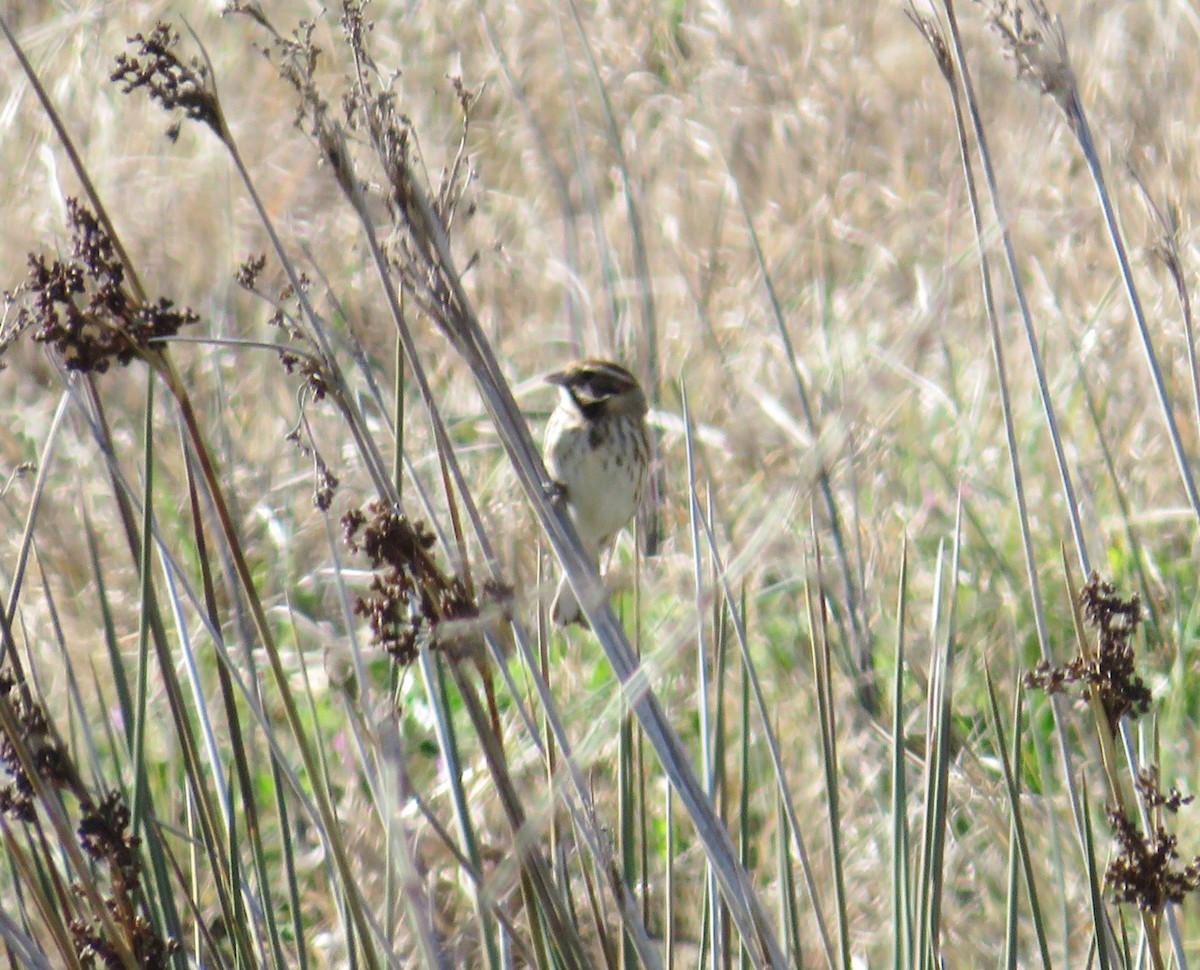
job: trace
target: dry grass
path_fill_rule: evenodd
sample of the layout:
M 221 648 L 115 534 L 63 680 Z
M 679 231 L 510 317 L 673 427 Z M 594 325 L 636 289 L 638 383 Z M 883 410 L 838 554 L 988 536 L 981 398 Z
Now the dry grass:
M 958 494 L 966 516 L 958 613 L 960 730 L 979 743 L 986 723 L 981 667 L 985 658 L 1006 693 L 1037 655 L 967 204 L 945 83 L 898 3 L 609 3 L 581 9 L 581 30 L 565 4 L 450 2 L 372 7 L 376 62 L 403 71 L 400 87 L 433 180 L 452 159 L 460 122 L 449 74 L 480 92 L 469 130 L 474 212 L 455 236 L 470 298 L 536 434 L 552 398 L 535 377 L 580 352 L 610 354 L 646 367 L 653 337 L 665 484 L 663 553 L 641 565 L 642 648 L 656 662 L 658 687 L 684 738 L 694 742 L 695 610 L 680 382 L 698 435 L 698 479 L 714 506 L 731 584 L 749 598 L 752 642 L 822 881 L 830 868 L 802 586 L 812 577 L 814 507 L 823 554 L 832 555 L 817 475 L 827 466 L 885 675 L 903 540 L 911 542 L 909 655 L 918 674 L 929 669 L 938 544 L 951 542 Z M 168 143 L 161 111 L 106 80 L 127 35 L 184 16 L 208 49 L 230 127 L 288 247 L 315 280 L 313 300 L 361 340 L 388 388 L 396 339 L 356 223 L 307 137 L 293 126 L 293 95 L 251 45 L 263 37 L 246 19 L 217 17 L 212 3 L 79 3 L 20 4 L 6 16 L 53 97 L 148 288 L 200 312 L 191 336 L 273 340 L 268 308 L 234 284 L 236 266 L 268 244 L 218 141 L 196 124 Z M 1195 632 L 1196 536 L 1087 176 L 1069 130 L 1049 100 L 1019 83 L 976 6 L 962 8 L 963 28 L 1094 559 L 1132 588 L 1139 562 L 1166 637 L 1144 659 L 1172 732 L 1163 775 L 1189 777 L 1197 693 L 1186 680 Z M 1157 232 L 1123 166 L 1132 163 L 1157 201 L 1181 206 L 1185 270 L 1195 262 L 1187 217 L 1197 196 L 1197 22 L 1186 6 L 1063 4 L 1058 8 L 1129 243 L 1188 453 L 1199 449 L 1180 311 L 1169 275 L 1148 255 Z M 283 438 L 297 421 L 296 386 L 269 352 L 179 344 L 173 349 L 221 468 L 263 599 L 282 625 L 287 605 L 316 626 L 300 644 L 314 670 L 342 635 L 326 522 L 312 507 L 312 464 Z M 75 416 L 57 451 L 37 530 L 38 577 L 22 596 L 17 625 L 46 697 L 65 691 L 56 622 L 78 669 L 106 665 L 80 512 L 115 546 L 115 511 L 87 427 Z M 964 755 L 951 774 L 952 838 L 947 849 L 943 952 L 950 966 L 996 961 L 1003 939 L 1008 810 L 994 764 Z M 433 326 L 415 326 L 428 374 L 521 611 L 532 617 L 540 538 L 470 374 Z M 0 49 L 0 161 L 8 191 L 0 195 L 0 286 L 19 282 L 27 254 L 64 247 L 64 200 L 80 188 L 8 48 Z M 889 952 L 887 741 L 872 731 L 843 675 L 837 682 L 851 950 L 877 966 Z M 1056 637 L 1071 637 L 1059 548 L 1070 540 L 1063 500 L 1009 286 L 998 295 L 1037 561 Z M 590 638 L 579 633 L 555 654 L 560 705 L 601 789 L 612 777 L 620 710 Z M 9 406 L 0 425 L 0 480 L 38 456 L 62 382 L 39 347 L 11 348 L 0 384 Z M 161 496 L 160 529 L 182 557 L 191 550 L 174 413 L 157 410 Z M 100 378 L 126 475 L 138 480 L 144 378 L 123 369 Z M 309 409 L 319 447 L 342 482 L 331 517 L 369 498 L 369 483 L 334 412 Z M 380 838 L 350 756 L 337 770 L 369 894 L 383 876 L 369 859 Z M 817 417 L 818 436 L 805 426 L 738 194 L 757 235 Z M 139 604 L 136 570 L 115 550 L 108 575 L 120 645 L 135 650 Z M 32 476 L 3 493 L 0 566 L 7 580 L 19 546 Z M 438 464 L 427 421 L 410 421 L 407 451 L 443 516 Z M 448 934 L 467 910 L 450 885 L 455 865 L 431 849 L 426 860 Z M 1036 857 L 1055 873 L 1052 824 L 1070 828 L 1066 805 L 1034 799 Z M 644 317 L 626 189 L 644 233 L 654 324 Z M 323 81 L 336 88 L 348 67 L 331 18 L 319 22 L 315 40 L 330 53 Z M 1048 909 L 1086 918 L 1086 885 L 1050 886 Z M 480 785 L 480 827 L 500 855 L 507 835 Z M 776 824 L 769 790 L 752 804 L 764 854 Z M 1101 443 L 1108 447 L 1141 549 L 1132 550 Z M 411 691 L 400 727 L 413 743 L 428 726 Z M 315 14 L 307 3 L 271 3 L 276 24 Z M 620 156 L 587 62 L 590 50 L 611 105 Z M 1057 792 L 1051 747 L 1040 742 L 1042 784 Z M 538 759 L 516 751 L 514 771 L 537 785 Z M 337 916 L 312 897 L 312 926 L 337 926 Z M 1080 966 L 1087 952 L 1074 938 L 1057 959 Z M 806 915 L 805 963 L 822 960 Z M 262 280 L 275 291 L 284 280 L 273 258 Z M 682 937 L 699 935 L 696 912 L 679 919 Z M 1185 856 L 1198 828 L 1183 818 Z M 920 675 L 908 699 L 921 710 Z M 630 577 L 628 547 L 616 571 Z

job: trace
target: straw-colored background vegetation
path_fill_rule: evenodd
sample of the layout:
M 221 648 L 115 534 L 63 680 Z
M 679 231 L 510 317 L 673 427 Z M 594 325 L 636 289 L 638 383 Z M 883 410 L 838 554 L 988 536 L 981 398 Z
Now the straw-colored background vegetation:
M 941 942 L 948 966 L 988 966 L 1003 952 L 1009 811 L 986 717 L 985 659 L 1009 710 L 1016 681 L 1039 657 L 970 216 L 947 85 L 899 2 L 600 2 L 374 3 L 373 56 L 397 82 L 434 184 L 452 157 L 461 129 L 451 75 L 479 93 L 468 133 L 473 213 L 455 231 L 469 295 L 537 436 L 554 398 L 538 375 L 580 354 L 618 357 L 644 375 L 657 351 L 656 423 L 661 432 L 663 549 L 639 565 L 637 636 L 675 727 L 696 743 L 696 630 L 709 651 L 715 586 L 706 548 L 697 592 L 690 532 L 684 401 L 696 432 L 698 497 L 711 505 L 729 583 L 748 608 L 749 637 L 822 893 L 831 905 L 830 853 L 805 600 L 820 541 L 823 583 L 836 613 L 845 601 L 817 475 L 828 469 L 885 696 L 878 722 L 858 706 L 845 664 L 835 666 L 844 858 L 852 953 L 876 967 L 890 956 L 890 659 L 902 555 L 908 541 L 908 722 L 921 735 L 934 633 L 930 619 L 961 496 L 964 525 L 956 611 L 955 723 L 962 745 L 951 767 Z M 107 78 L 127 36 L 163 18 L 189 24 L 212 58 L 221 102 L 243 157 L 319 308 L 362 341 L 387 392 L 396 340 L 358 226 L 309 139 L 293 126 L 294 95 L 255 48 L 265 35 L 246 18 L 219 18 L 215 3 L 18 2 L 4 13 L 54 101 L 147 287 L 201 314 L 184 336 L 273 339 L 268 306 L 236 287 L 236 267 L 268 242 L 221 145 L 203 125 L 185 125 L 176 144 L 163 137 L 169 119 L 142 95 L 124 96 Z M 1194 783 L 1196 533 L 1087 169 L 1055 103 L 1021 81 L 977 3 L 958 12 L 1093 564 L 1156 611 L 1138 662 L 1155 695 L 1165 782 Z M 180 343 L 173 348 L 230 495 L 255 577 L 297 673 L 302 650 L 317 694 L 349 845 L 370 897 L 382 874 L 379 828 L 324 674 L 325 657 L 348 649 L 333 569 L 365 566 L 328 537 L 339 515 L 371 494 L 336 412 L 317 403 L 305 412 L 340 486 L 327 519 L 312 506 L 312 462 L 284 439 L 298 419 L 296 384 L 268 351 Z M 1057 3 L 1189 456 L 1200 452 L 1180 307 L 1170 277 L 1150 252 L 1159 234 L 1126 167 L 1132 165 L 1162 209 L 1179 205 L 1183 269 L 1192 283 L 1191 215 L 1197 203 L 1200 18 L 1188 3 L 1093 4 Z M 69 410 L 39 514 L 15 626 L 41 689 L 69 725 L 100 724 L 111 701 L 92 570 L 82 540 L 85 517 L 100 534 L 117 640 L 132 658 L 138 644 L 139 588 L 88 426 Z M 414 320 L 426 370 L 524 618 L 534 620 L 545 548 L 468 371 L 433 326 Z M 65 250 L 64 201 L 79 185 L 11 50 L 0 48 L 0 287 L 22 280 L 26 253 Z M 1005 269 L 993 268 L 1033 541 L 1055 651 L 1074 651 L 1062 550 L 1080 578 L 1029 353 Z M 1054 956 L 1061 966 L 1083 966 L 1092 926 L 1046 703 L 1031 694 L 1027 822 Z M 25 341 L 7 350 L 0 438 L 1 576 L 11 578 L 31 496 L 32 472 L 64 384 L 42 348 Z M 604 810 L 612 810 L 620 706 L 595 639 L 579 630 L 553 643 L 553 685 Z M 175 414 L 167 403 L 156 410 L 158 527 L 176 557 L 194 557 Z M 132 367 L 99 378 L 125 474 L 139 481 L 146 368 Z M 400 684 L 401 733 L 432 803 L 450 811 L 427 740 L 429 714 L 414 675 Z M 334 105 L 349 64 L 332 15 L 290 0 L 266 5 L 280 29 L 312 16 Z M 469 910 L 452 861 L 415 821 L 447 939 Z M 410 390 L 407 453 L 438 508 L 446 507 L 428 423 Z M 317 959 L 339 964 L 338 915 L 311 867 L 306 904 Z M 819 428 L 806 425 L 750 231 L 758 240 Z M 471 791 L 488 851 L 504 857 L 508 836 L 482 774 Z M 1103 802 L 1087 712 L 1068 706 L 1079 767 Z M 775 813 L 769 782 L 755 793 L 752 855 L 774 853 Z M 542 777 L 514 719 L 507 722 L 517 777 Z M 701 857 L 683 856 L 681 899 L 701 900 Z M 613 567 L 617 586 L 634 584 L 633 543 L 623 539 Z M 809 910 L 800 908 L 806 966 L 823 962 Z M 1184 810 L 1178 825 L 1184 857 L 1200 848 L 1200 829 Z M 178 756 L 167 732 L 147 739 L 154 758 L 169 766 Z M 698 940 L 699 902 L 677 917 L 680 937 Z M 74 671 L 84 711 L 68 710 L 66 670 Z M 769 859 L 757 858 L 765 899 L 775 899 Z M 262 285 L 275 292 L 284 280 L 272 255 Z M 648 278 L 638 272 L 633 225 L 643 237 Z M 1022 916 L 1021 963 L 1037 954 Z M 752 750 L 752 771 L 770 776 L 765 750 Z M 245 631 L 230 608 L 226 636 L 236 644 Z M 1107 833 L 1097 813 L 1099 866 L 1107 861 Z M 632 637 L 633 596 L 619 600 Z M 648 925 L 663 933 L 657 900 Z

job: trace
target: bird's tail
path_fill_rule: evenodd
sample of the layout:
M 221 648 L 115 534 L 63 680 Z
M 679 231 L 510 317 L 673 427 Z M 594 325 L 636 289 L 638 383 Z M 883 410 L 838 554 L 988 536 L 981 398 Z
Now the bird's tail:
M 585 626 L 587 625 L 577 598 L 565 574 L 560 579 L 551 609 L 551 618 L 556 625 L 565 627 L 577 623 Z

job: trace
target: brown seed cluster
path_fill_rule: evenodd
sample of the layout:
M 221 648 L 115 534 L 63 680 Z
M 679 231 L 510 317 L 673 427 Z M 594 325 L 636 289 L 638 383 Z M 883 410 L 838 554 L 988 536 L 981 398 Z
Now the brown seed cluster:
M 97 920 L 87 920 L 77 917 L 70 921 L 69 926 L 80 965 L 87 968 L 111 968 L 115 970 L 127 966 L 121 954 L 105 935 L 102 924 Z M 149 970 L 165 969 L 174 966 L 174 955 L 182 949 L 176 940 L 163 940 L 144 917 L 137 915 L 128 920 L 128 929 L 132 931 L 130 937 L 126 942 L 133 955 L 135 966 Z
M 1097 694 L 1113 732 L 1125 716 L 1139 717 L 1149 710 L 1151 692 L 1135 670 L 1132 641 L 1142 617 L 1139 597 L 1119 595 L 1113 585 L 1092 574 L 1080 595 L 1080 606 L 1086 623 L 1099 633 L 1095 652 L 1089 656 L 1079 655 L 1065 665 L 1055 666 L 1043 663 L 1025 678 L 1025 684 L 1052 693 L 1064 691 L 1070 684 L 1083 683 Z M 1168 903 L 1178 903 L 1200 887 L 1200 855 L 1180 868 L 1177 837 L 1161 823 L 1165 813 L 1174 813 L 1193 799 L 1174 787 L 1164 792 L 1160 786 L 1157 766 L 1150 766 L 1138 772 L 1136 787 L 1152 820 L 1150 835 L 1143 835 L 1137 823 L 1121 808 L 1109 807 L 1107 815 L 1116 845 L 1116 854 L 1106 871 L 1106 882 L 1118 904 L 1130 904 L 1147 913 L 1159 914 Z
M 144 353 L 153 341 L 176 335 L 181 327 L 199 319 L 191 309 L 178 309 L 165 297 L 151 304 L 131 296 L 113 241 L 96 216 L 75 198 L 66 201 L 72 241 L 70 258 L 50 260 L 39 254 L 30 254 L 28 278 L 6 300 L 18 306 L 14 324 L 0 335 L 0 352 L 26 330 L 33 330 L 33 340 L 53 346 L 68 369 L 89 373 L 104 373 L 114 361 L 123 366 Z
M 275 308 L 267 320 L 268 326 L 278 331 L 287 343 L 279 345 L 278 353 L 280 361 L 288 375 L 301 377 L 305 385 L 304 400 L 322 401 L 331 391 L 335 380 L 320 348 L 300 321 L 302 314 L 297 288 L 290 283 L 285 284 L 274 298 L 260 287 L 259 281 L 266 264 L 266 255 L 258 254 L 247 258 L 239 267 L 235 274 L 235 281 L 244 289 Z M 306 295 L 312 282 L 304 273 L 297 278 L 299 292 Z
M 106 861 L 111 865 L 115 876 L 119 875 L 125 885 L 134 886 L 140 869 L 137 852 L 140 841 L 136 836 L 129 834 L 130 812 L 122 795 L 117 792 L 110 792 L 93 808 L 85 816 L 81 822 L 78 831 L 81 846 L 87 854 L 97 861 Z
M 1119 596 L 1112 584 L 1093 573 L 1080 595 L 1080 605 L 1086 622 L 1099 633 L 1096 651 L 1090 656 L 1080 654 L 1064 665 L 1052 665 L 1044 661 L 1025 677 L 1026 687 L 1043 689 L 1049 693 L 1060 693 L 1075 682 L 1085 684 L 1097 692 L 1112 729 L 1126 716 L 1139 717 L 1148 711 L 1151 698 L 1150 690 L 1135 669 L 1133 639 L 1141 619 L 1140 600 L 1136 594 L 1128 598 Z
M 346 542 L 351 549 L 367 556 L 376 571 L 368 595 L 357 599 L 355 613 L 368 619 L 373 642 L 385 649 L 399 664 L 408 665 L 416 659 L 422 638 L 433 648 L 450 642 L 440 634 L 446 626 L 476 619 L 479 611 L 459 578 L 446 575 L 438 566 L 430 553 L 436 540 L 423 523 L 411 520 L 384 502 L 374 501 L 365 510 L 352 510 L 342 518 Z
M 284 342 L 277 345 L 277 355 L 288 376 L 298 376 L 303 381 L 299 396 L 302 414 L 297 426 L 285 436 L 313 464 L 314 476 L 313 503 L 321 511 L 329 510 L 340 481 L 319 450 L 302 409 L 310 402 L 320 402 L 333 393 L 337 384 L 336 369 L 330 364 L 321 348 L 300 322 L 301 312 L 297 291 L 290 283 L 285 284 L 275 299 L 260 287 L 260 279 L 266 266 L 266 255 L 256 254 L 242 262 L 235 274 L 237 285 L 275 307 L 266 323 L 279 332 Z M 300 291 L 306 293 L 311 281 L 301 273 L 297 280 Z
M 330 467 L 319 450 L 312 444 L 311 439 L 305 440 L 300 427 L 296 427 L 284 437 L 291 443 L 306 457 L 313 462 L 313 506 L 323 513 L 330 508 L 337 490 L 340 485 L 340 480 Z
M 22 695 L 10 675 L 0 675 L 0 693 L 12 706 L 18 726 L 19 736 L 15 738 L 0 729 L 0 761 L 11 780 L 0 788 L 0 812 L 22 822 L 33 822 L 36 818 L 35 797 L 36 789 L 26 769 L 26 761 L 21 756 L 18 745 L 26 751 L 38 777 L 54 788 L 70 787 L 73 774 L 69 757 L 63 744 L 53 732 L 44 708 L 40 703 Z
M 1177 836 L 1169 832 L 1159 821 L 1152 837 L 1143 837 L 1134 821 L 1119 809 L 1109 808 L 1108 817 L 1117 845 L 1117 853 L 1106 872 L 1106 880 L 1118 902 L 1136 905 L 1141 911 L 1158 914 L 1167 903 L 1181 903 L 1186 896 L 1200 888 L 1200 855 L 1181 868 L 1176 865 L 1179 858 Z M 1173 786 L 1166 793 L 1161 790 L 1157 766 L 1150 766 L 1139 772 L 1135 784 L 1148 810 L 1161 820 L 1164 812 L 1173 814 L 1194 799 Z
M 77 831 L 80 847 L 108 877 L 103 903 L 114 925 L 122 932 L 122 946 L 115 945 L 102 919 L 80 913 L 68 921 L 79 965 L 86 967 L 126 967 L 124 952 L 132 952 L 137 966 L 153 970 L 170 966 L 174 954 L 180 950 L 179 942 L 161 937 L 141 911 L 140 839 L 130 832 L 131 815 L 122 793 L 109 792 L 96 801 L 83 783 L 67 749 L 57 735 L 43 705 L 28 696 L 9 673 L 0 674 L 0 698 L 11 708 L 17 728 L 15 735 L 0 729 L 0 763 L 11 780 L 0 789 L 0 811 L 16 822 L 38 825 L 38 788 L 30 773 L 40 780 L 42 788 L 74 794 L 81 817 Z M 80 884 L 71 888 L 82 901 L 91 898 Z M 58 800 L 56 811 L 61 811 L 66 803 Z
M 1181 903 L 1185 897 L 1200 888 L 1200 855 L 1181 868 L 1175 864 L 1179 858 L 1177 837 L 1159 823 L 1151 837 L 1143 837 L 1136 824 L 1123 812 L 1110 808 L 1108 817 L 1119 852 L 1106 871 L 1106 881 L 1118 903 L 1133 904 L 1144 912 L 1159 913 L 1169 903 Z
M 1194 796 L 1183 794 L 1177 786 L 1173 786 L 1165 793 L 1161 790 L 1157 766 L 1151 765 L 1140 770 L 1135 783 L 1139 793 L 1148 809 L 1161 808 L 1171 813 L 1177 813 L 1182 806 L 1189 804 L 1194 800 Z
M 224 126 L 218 103 L 207 68 L 196 58 L 184 63 L 174 50 L 179 40 L 179 34 L 166 23 L 159 22 L 148 36 L 140 33 L 128 38 L 129 44 L 137 46 L 137 55 L 119 54 L 110 80 L 121 84 L 123 94 L 145 87 L 151 98 L 168 111 L 180 111 L 185 119 L 205 122 L 220 138 L 225 139 Z M 168 137 L 174 142 L 179 136 L 182 121 L 176 121 L 167 130 Z

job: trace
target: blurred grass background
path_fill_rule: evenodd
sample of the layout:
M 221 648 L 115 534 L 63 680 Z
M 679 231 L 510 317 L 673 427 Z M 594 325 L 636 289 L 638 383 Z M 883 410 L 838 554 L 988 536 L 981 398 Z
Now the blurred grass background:
M 1005 939 L 1009 809 L 986 720 L 985 659 L 1009 708 L 1017 680 L 1039 657 L 950 99 L 926 46 L 898 3 L 498 2 L 372 4 L 372 56 L 396 82 L 434 186 L 453 156 L 461 125 L 451 76 L 479 92 L 467 133 L 472 214 L 454 229 L 469 295 L 537 436 L 554 398 L 538 375 L 581 354 L 617 357 L 654 382 L 663 478 L 662 551 L 636 566 L 638 619 L 632 622 L 633 545 L 623 540 L 614 561 L 621 611 L 652 664 L 652 680 L 684 741 L 698 743 L 696 647 L 733 646 L 719 608 L 718 571 L 746 603 L 750 640 L 818 876 L 828 894 L 835 866 L 845 873 L 850 950 L 861 966 L 881 966 L 892 949 L 888 713 L 863 712 L 845 667 L 834 667 L 843 855 L 831 860 L 804 589 L 824 590 L 836 619 L 847 616 L 838 566 L 814 575 L 815 542 L 827 558 L 832 537 L 817 478 L 827 469 L 882 691 L 892 695 L 891 648 L 903 551 L 908 542 L 906 720 L 921 735 L 927 672 L 946 619 L 936 601 L 954 583 L 958 750 L 951 768 L 940 948 L 949 966 L 997 962 Z M 127 37 L 163 18 L 190 25 L 211 56 L 223 109 L 244 158 L 319 308 L 364 345 L 382 386 L 390 387 L 395 337 L 359 230 L 307 136 L 293 125 L 294 96 L 259 52 L 263 31 L 209 3 L 18 3 L 4 14 L 53 99 L 153 297 L 164 293 L 202 316 L 186 336 L 273 340 L 268 307 L 234 284 L 237 266 L 268 243 L 219 142 L 196 124 L 168 142 L 163 112 L 107 81 Z M 1088 176 L 1070 131 L 1050 100 L 1020 82 L 977 5 L 959 14 L 1093 562 L 1153 611 L 1138 663 L 1154 692 L 1163 781 L 1192 786 L 1195 749 L 1196 524 L 1181 486 Z M 329 538 L 341 513 L 369 498 L 369 483 L 336 415 L 316 404 L 307 410 L 319 449 L 342 483 L 327 519 L 312 506 L 313 462 L 284 439 L 299 417 L 295 383 L 264 350 L 179 343 L 172 354 L 194 397 L 262 597 L 298 680 L 305 670 L 342 820 L 369 898 L 384 878 L 380 831 L 324 660 L 346 648 L 337 579 L 356 566 Z M 1194 83 L 1200 17 L 1188 2 L 1106 6 L 1057 4 L 1122 223 L 1188 455 L 1199 445 L 1182 319 L 1172 280 L 1151 252 L 1158 232 L 1126 167 L 1132 166 L 1160 207 L 1177 206 L 1189 284 L 1200 92 Z M 114 714 L 93 568 L 80 536 L 95 528 L 117 646 L 135 657 L 142 601 L 91 433 L 70 410 L 41 502 L 15 628 L 43 697 L 68 697 L 67 669 L 81 681 L 60 731 L 95 730 Z M 469 373 L 434 327 L 415 325 L 422 361 L 525 619 L 553 583 L 539 535 Z M 65 200 L 80 188 L 10 49 L 0 50 L 0 286 L 23 278 L 27 253 L 65 249 Z M 1071 600 L 1062 580 L 1068 517 L 1010 287 L 999 285 L 999 308 L 1034 547 L 1055 648 L 1072 654 Z M 1060 965 L 1081 966 L 1089 953 L 1087 888 L 1062 858 L 1076 852 L 1043 698 L 1032 697 L 1025 760 L 1033 857 L 1046 884 L 1049 933 Z M 0 452 L 3 574 L 10 576 L 23 541 L 33 475 L 63 383 L 41 348 L 24 342 L 7 350 Z M 552 642 L 554 692 L 605 809 L 612 812 L 621 711 L 606 663 L 586 632 Z M 186 564 L 199 557 L 183 500 L 186 488 L 172 409 L 155 411 L 158 539 Z M 414 675 L 399 678 L 397 725 L 433 804 L 448 807 L 429 704 Z M 123 470 L 139 481 L 145 381 L 122 369 L 99 378 Z M 454 863 L 417 819 L 412 828 L 441 931 L 453 951 L 465 896 Z M 302 859 L 307 945 L 318 965 L 345 965 L 338 911 Z M 267 11 L 280 27 L 313 17 L 323 80 L 336 91 L 350 67 L 332 14 L 284 0 Z M 693 564 L 689 486 L 710 506 L 725 567 Z M 406 452 L 444 517 L 437 457 L 426 421 L 406 426 Z M 747 851 L 761 874 L 777 831 L 775 801 L 756 784 Z M 752 236 L 757 238 L 818 429 L 805 424 Z M 508 839 L 481 773 L 472 798 L 486 850 L 503 856 Z M 168 731 L 146 737 L 164 797 L 179 761 Z M 680 900 L 702 899 L 702 858 L 681 853 Z M 679 940 L 701 940 L 700 904 L 676 909 Z M 962 497 L 961 569 L 948 582 L 945 571 Z M 1070 730 L 1084 770 L 1099 756 L 1085 726 Z M 803 906 L 803 963 L 823 961 Z M 1186 810 L 1177 825 L 1185 857 L 1200 838 Z M 537 756 L 514 742 L 516 772 L 537 776 Z M 695 426 L 696 472 L 688 481 L 685 424 Z M 667 819 L 659 810 L 647 843 L 661 853 Z M 242 639 L 236 595 L 230 593 L 227 636 Z M 765 753 L 750 751 L 750 777 L 770 773 Z M 1036 953 L 1026 926 L 1016 951 L 1023 966 Z M 277 291 L 284 279 L 272 257 L 262 284 Z M 663 935 L 662 913 L 647 901 L 649 927 Z

